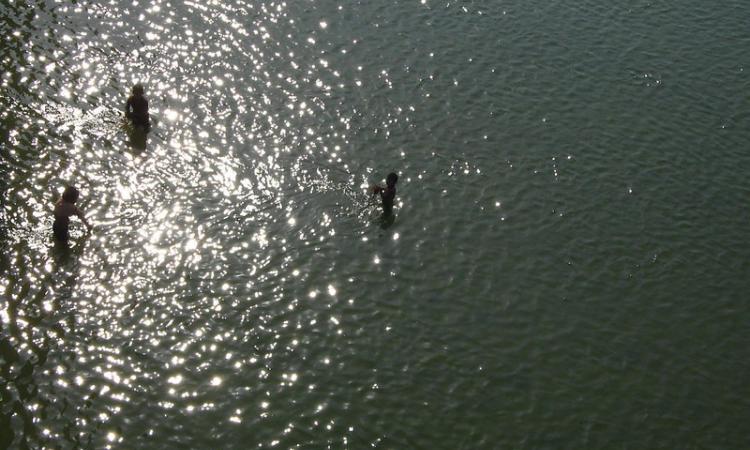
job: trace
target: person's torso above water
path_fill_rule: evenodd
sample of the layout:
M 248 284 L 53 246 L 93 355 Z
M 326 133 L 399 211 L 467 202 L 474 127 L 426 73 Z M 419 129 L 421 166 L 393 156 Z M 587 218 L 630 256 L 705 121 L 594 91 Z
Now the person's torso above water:
M 148 102 L 145 97 L 134 95 L 128 98 L 127 104 L 129 116 L 134 123 L 139 124 L 145 124 L 149 122 L 148 106 Z
M 74 215 L 80 216 L 82 215 L 79 209 L 73 204 L 68 202 L 63 201 L 59 201 L 55 204 L 54 213 L 55 222 L 63 226 L 68 226 L 70 221 L 69 218 Z

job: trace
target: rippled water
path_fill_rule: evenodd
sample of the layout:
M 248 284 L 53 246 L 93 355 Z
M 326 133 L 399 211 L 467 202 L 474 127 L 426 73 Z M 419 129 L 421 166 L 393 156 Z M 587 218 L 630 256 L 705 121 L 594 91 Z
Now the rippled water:
M 748 448 L 746 423 L 750 417 L 748 306 L 750 166 L 747 2 L 576 2 L 298 1 L 36 1 L 0 4 L 2 35 L 0 269 L 0 448 L 566 448 Z M 82 189 L 81 206 L 96 228 L 89 236 L 77 222 L 69 248 L 51 242 L 51 208 L 67 182 Z M 146 137 L 124 124 L 121 114 L 130 86 L 143 82 L 155 125 Z M 384 220 L 365 190 L 392 170 L 400 173 L 395 220 Z

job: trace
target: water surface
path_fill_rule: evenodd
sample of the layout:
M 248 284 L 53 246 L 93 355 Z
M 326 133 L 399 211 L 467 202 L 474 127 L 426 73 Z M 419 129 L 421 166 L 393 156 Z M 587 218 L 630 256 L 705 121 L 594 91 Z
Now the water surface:
M 746 448 L 748 412 L 748 210 L 750 165 L 747 97 L 750 7 L 744 2 L 670 4 L 637 0 L 626 5 L 586 2 L 293 2 L 229 1 L 75 2 L 38 0 L 0 4 L 2 35 L 0 269 L 0 448 L 20 448 L 534 448 Z M 82 189 L 81 206 L 96 228 L 89 236 L 78 223 L 67 249 L 51 242 L 51 208 L 67 182 Z M 145 85 L 155 126 L 146 137 L 122 122 L 121 111 L 130 88 L 137 81 Z M 385 221 L 365 189 L 394 170 L 400 175 L 395 220 Z

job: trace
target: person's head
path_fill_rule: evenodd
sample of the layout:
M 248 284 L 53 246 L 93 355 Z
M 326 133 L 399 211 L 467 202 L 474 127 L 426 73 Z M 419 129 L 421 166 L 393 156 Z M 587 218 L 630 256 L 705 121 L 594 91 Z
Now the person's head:
M 398 180 L 398 176 L 397 174 L 392 172 L 393 173 L 388 174 L 387 178 L 386 179 L 386 183 L 388 187 L 394 187 L 396 184 Z
M 132 87 L 132 91 L 133 95 L 140 96 L 142 96 L 144 93 L 144 86 L 139 83 L 137 84 L 136 84 Z
M 75 187 L 71 186 L 66 186 L 66 187 L 63 193 L 62 197 L 65 202 L 72 203 L 76 203 L 76 200 L 77 202 L 79 196 L 79 192 Z

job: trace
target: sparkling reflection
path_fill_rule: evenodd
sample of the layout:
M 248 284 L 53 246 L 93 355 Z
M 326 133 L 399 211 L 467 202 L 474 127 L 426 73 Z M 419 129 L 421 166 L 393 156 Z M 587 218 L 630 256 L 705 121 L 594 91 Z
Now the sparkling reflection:
M 1 212 L 13 231 L 8 238 L 8 275 L 0 276 L 0 288 L 10 300 L 0 307 L 1 344 L 13 350 L 2 368 L 15 398 L 34 392 L 14 407 L 15 444 L 39 448 L 63 443 L 80 446 L 133 448 L 155 446 L 160 438 L 188 445 L 206 434 L 231 440 L 232 432 L 215 423 L 256 426 L 272 419 L 277 422 L 261 435 L 267 445 L 285 445 L 314 429 L 340 441 L 350 422 L 333 404 L 329 372 L 345 369 L 358 291 L 349 270 L 359 276 L 373 264 L 391 269 L 386 251 L 351 266 L 330 261 L 341 247 L 372 256 L 378 208 L 364 192 L 383 169 L 358 146 L 373 136 L 386 144 L 397 129 L 408 129 L 416 108 L 381 97 L 363 101 L 362 90 L 374 86 L 382 96 L 399 87 L 397 70 L 372 63 L 359 38 L 342 40 L 335 34 L 342 21 L 335 14 L 351 14 L 346 4 L 305 17 L 305 7 L 284 2 L 120 2 L 115 0 L 84 5 L 42 1 L 35 7 L 11 1 L 2 14 L 35 17 L 5 38 L 17 51 L 4 51 L 3 104 L 2 120 L 8 124 L 9 197 L 17 208 Z M 49 210 L 65 183 L 75 183 L 83 192 L 80 206 L 97 226 L 88 237 L 73 223 L 74 245 L 61 251 L 48 242 Z M 122 116 L 124 100 L 135 82 L 145 85 L 154 127 L 138 146 Z M 292 419 L 275 428 L 282 410 Z M 393 154 L 394 162 L 405 155 L 402 148 Z M 455 171 L 475 169 L 456 163 Z M 404 240 L 398 232 L 389 241 Z

